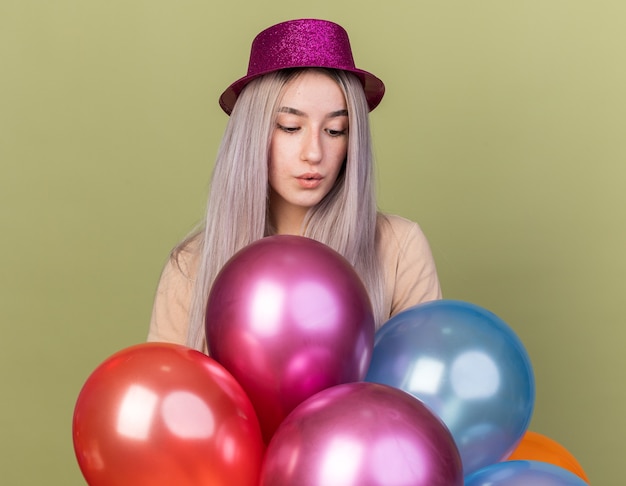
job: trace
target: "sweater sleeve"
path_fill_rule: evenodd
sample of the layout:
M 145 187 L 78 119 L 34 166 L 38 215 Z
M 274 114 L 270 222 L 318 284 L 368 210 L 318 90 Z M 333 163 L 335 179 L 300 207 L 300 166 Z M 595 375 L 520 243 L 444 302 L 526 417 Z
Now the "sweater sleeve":
M 435 263 L 430 246 L 426 237 L 417 223 L 404 220 L 401 231 L 396 234 L 399 240 L 395 281 L 390 317 L 415 305 L 432 300 L 441 299 L 442 295 Z
M 185 258 L 184 251 L 175 258 L 170 258 L 163 269 L 155 296 L 147 340 L 155 342 L 167 342 L 185 345 L 188 331 L 190 302 L 192 293 L 193 279 L 189 273 L 189 265 Z

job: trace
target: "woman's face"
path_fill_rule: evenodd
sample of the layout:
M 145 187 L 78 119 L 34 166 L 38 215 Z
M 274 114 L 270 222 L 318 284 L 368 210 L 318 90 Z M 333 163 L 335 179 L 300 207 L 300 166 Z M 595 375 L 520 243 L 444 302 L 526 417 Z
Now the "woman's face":
M 305 71 L 287 84 L 278 109 L 276 124 L 271 139 L 269 164 L 270 206 L 275 223 L 280 231 L 281 220 L 297 224 L 301 223 L 308 209 L 318 204 L 332 188 L 346 158 L 347 151 L 349 122 L 346 102 L 341 89 L 335 81 L 324 73 L 316 71 Z

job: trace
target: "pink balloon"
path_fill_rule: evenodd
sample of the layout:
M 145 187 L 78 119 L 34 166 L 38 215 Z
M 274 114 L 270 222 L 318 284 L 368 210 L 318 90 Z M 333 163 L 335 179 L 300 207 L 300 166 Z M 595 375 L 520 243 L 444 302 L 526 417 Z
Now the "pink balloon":
M 367 291 L 354 269 L 345 258 L 327 246 L 312 239 L 296 236 L 278 235 L 259 240 L 235 254 L 218 275 L 209 294 L 206 315 L 206 332 L 210 355 L 224 366 L 243 387 L 254 406 L 267 443 L 283 419 L 300 403 L 317 392 L 335 385 L 362 380 L 367 372 L 373 349 L 374 319 Z
M 421 401 L 405 392 L 387 385 L 360 382 L 340 385 L 322 391 L 299 405 L 280 425 L 268 446 L 261 472 L 260 486 L 288 486 L 296 485 L 319 486 L 337 485 L 348 486 L 463 486 L 463 475 L 460 454 L 448 429 Z

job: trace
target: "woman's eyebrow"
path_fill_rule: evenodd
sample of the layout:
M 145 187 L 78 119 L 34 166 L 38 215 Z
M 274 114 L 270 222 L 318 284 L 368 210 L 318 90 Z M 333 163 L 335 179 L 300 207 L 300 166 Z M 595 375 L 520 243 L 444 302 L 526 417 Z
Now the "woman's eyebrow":
M 344 116 L 348 116 L 348 111 L 347 109 L 343 109 L 341 110 L 340 110 L 329 113 L 328 118 L 339 117 Z
M 300 110 L 294 108 L 288 107 L 283 107 L 285 106 L 278 108 L 278 112 L 291 114 L 304 117 L 308 115 L 305 113 Z
M 278 112 L 291 114 L 304 117 L 309 116 L 305 113 L 295 108 L 282 106 L 278 110 Z M 327 115 L 327 118 L 331 118 L 344 116 L 348 116 L 348 110 L 344 109 L 331 112 Z

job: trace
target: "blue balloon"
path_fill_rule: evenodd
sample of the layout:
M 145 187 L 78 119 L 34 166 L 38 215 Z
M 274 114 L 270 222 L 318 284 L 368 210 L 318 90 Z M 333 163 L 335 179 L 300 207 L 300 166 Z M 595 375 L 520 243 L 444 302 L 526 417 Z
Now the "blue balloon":
M 465 486 L 530 486 L 534 485 L 549 486 L 589 486 L 583 479 L 568 470 L 552 464 L 538 461 L 528 461 L 518 460 L 498 463 L 485 467 L 465 477 Z
M 534 376 L 527 352 L 519 339 L 507 324 L 494 314 L 474 304 L 452 300 L 438 300 L 414 306 L 394 316 L 377 331 L 371 363 L 365 380 L 389 385 L 404 390 L 422 401 L 441 419 L 451 432 L 461 455 L 465 475 L 505 459 L 515 448 L 528 428 L 534 406 L 535 391 Z

